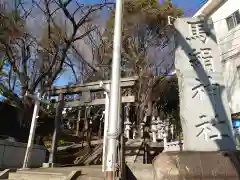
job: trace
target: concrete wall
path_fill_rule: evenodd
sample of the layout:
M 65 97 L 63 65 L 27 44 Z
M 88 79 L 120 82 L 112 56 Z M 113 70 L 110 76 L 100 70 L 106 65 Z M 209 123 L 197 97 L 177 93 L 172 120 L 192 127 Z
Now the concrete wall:
M 26 148 L 26 144 L 21 143 L 17 142 L 12 142 L 1 140 L 0 141 L 0 169 L 11 168 L 18 168 L 22 167 L 23 162 L 25 154 Z M 43 162 L 45 161 L 46 155 L 46 150 L 43 146 L 35 145 L 34 144 L 33 150 L 31 154 L 30 162 L 29 167 L 41 167 Z
M 214 26 L 216 33 L 220 50 L 221 50 L 221 54 L 220 54 L 222 62 L 224 78 L 227 90 L 227 94 L 230 107 L 232 114 L 240 112 L 240 68 L 238 72 L 236 67 L 240 66 L 240 24 L 234 28 L 229 31 L 226 22 L 226 18 L 236 11 L 240 9 L 240 0 L 228 0 L 219 8 L 213 12 L 210 16 L 214 22 Z

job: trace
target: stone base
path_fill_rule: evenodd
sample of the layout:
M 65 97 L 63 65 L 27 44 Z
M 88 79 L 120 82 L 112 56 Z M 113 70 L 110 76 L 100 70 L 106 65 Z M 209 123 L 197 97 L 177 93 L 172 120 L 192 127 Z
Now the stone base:
M 42 166 L 42 168 L 47 168 L 60 167 L 60 164 L 54 163 L 43 163 Z
M 181 152 L 170 152 L 162 153 L 156 157 L 153 161 L 154 177 L 155 180 L 236 180 L 240 179 L 240 173 L 239 175 L 240 167 L 240 152 L 234 152 L 230 153 L 226 152 L 191 152 L 183 151 Z

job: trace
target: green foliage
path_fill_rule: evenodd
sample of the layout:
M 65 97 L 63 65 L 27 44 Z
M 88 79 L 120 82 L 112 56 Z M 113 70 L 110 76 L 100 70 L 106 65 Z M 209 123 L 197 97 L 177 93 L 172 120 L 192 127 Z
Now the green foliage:
M 132 69 L 130 74 L 122 74 L 127 76 L 134 75 L 138 74 L 139 69 L 143 69 L 145 67 L 149 65 L 148 48 L 154 47 L 161 46 L 161 39 L 171 34 L 170 28 L 166 28 L 168 21 L 168 16 L 177 17 L 182 15 L 181 9 L 176 8 L 166 1 L 164 4 L 160 4 L 155 0 L 148 1 L 144 0 L 129 0 L 124 3 L 123 23 L 122 44 L 122 66 L 126 69 Z M 105 44 L 109 45 L 105 48 L 105 52 L 104 64 L 111 64 L 112 46 L 113 39 L 114 19 L 114 10 L 113 10 L 107 23 L 106 28 L 104 35 L 106 40 Z
M 174 76 L 169 80 L 166 78 L 164 78 L 159 86 L 159 89 L 157 89 L 158 95 L 157 93 L 158 99 L 157 98 L 156 101 L 158 111 L 163 113 L 165 117 L 162 118 L 166 118 L 169 114 L 171 114 L 176 117 L 173 118 L 175 118 L 178 116 L 179 112 L 179 98 L 178 85 L 178 81 L 176 76 Z
M 161 29 L 162 28 L 167 25 L 168 20 L 168 16 L 176 17 L 180 17 L 182 14 L 182 10 L 174 7 L 174 5 L 171 9 L 170 3 L 166 2 L 162 4 L 160 4 L 155 0 L 148 1 L 144 0 L 129 0 L 124 3 L 123 25 L 124 29 L 123 33 L 124 35 L 130 33 L 127 31 L 133 31 L 137 29 L 142 29 L 146 30 L 146 28 L 147 28 L 153 31 L 160 33 Z M 114 14 L 115 12 L 113 11 L 107 24 L 107 31 L 108 35 L 112 35 L 113 31 L 114 19 Z
M 153 102 L 158 109 L 163 113 L 165 117 L 170 115 L 177 120 L 179 114 L 178 111 L 178 92 L 177 79 L 173 77 L 173 80 L 169 81 L 164 77 L 168 73 L 168 69 L 163 74 L 156 73 L 157 69 L 157 64 L 162 64 L 156 60 L 160 59 L 156 56 L 150 59 L 149 52 L 152 49 L 163 48 L 168 41 L 174 33 L 172 30 L 173 28 L 168 26 L 168 16 L 179 18 L 182 14 L 182 10 L 174 7 L 168 0 L 161 4 L 159 4 L 157 0 L 126 0 L 124 3 L 124 8 L 122 22 L 123 22 L 121 60 L 122 71 L 121 73 L 122 77 L 127 76 L 139 76 L 139 81 L 136 86 L 134 92 L 136 96 L 137 104 L 138 108 L 147 106 L 148 102 Z M 109 20 L 107 21 L 105 31 L 103 35 L 104 43 L 101 44 L 100 48 L 104 53 L 102 60 L 104 65 L 108 65 L 109 69 L 105 69 L 108 73 L 108 80 L 112 71 L 111 66 L 113 43 L 114 24 L 115 16 L 115 10 L 111 11 Z M 170 53 L 169 56 L 173 56 Z
M 45 139 L 44 141 L 44 145 L 50 152 L 51 149 L 52 141 L 47 138 L 43 138 Z M 60 146 L 64 146 L 65 145 L 65 141 L 62 139 L 60 139 L 57 144 L 58 148 Z

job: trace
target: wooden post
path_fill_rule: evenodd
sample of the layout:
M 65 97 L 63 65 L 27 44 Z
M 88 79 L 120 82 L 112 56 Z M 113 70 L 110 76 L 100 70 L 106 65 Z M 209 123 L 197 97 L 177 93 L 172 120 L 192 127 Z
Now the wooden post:
M 93 121 L 93 117 L 90 117 L 89 128 L 88 132 L 87 130 L 88 136 L 88 140 L 89 148 L 91 148 L 91 138 L 92 140 L 91 136 L 92 138 L 92 133 Z M 91 110 L 90 111 L 91 113 Z M 90 113 L 89 114 L 90 116 Z
M 148 164 L 148 144 L 145 140 L 144 145 L 144 160 L 143 164 Z
M 61 94 L 59 96 L 59 102 L 56 112 L 54 127 L 54 131 L 52 139 L 52 143 L 51 150 L 49 158 L 49 163 L 52 167 L 55 160 L 55 154 L 57 149 L 57 145 L 59 136 L 60 124 L 62 116 L 62 112 L 64 105 L 64 96 L 65 95 Z
M 88 124 L 87 117 L 87 110 L 88 110 L 87 106 L 85 106 L 84 113 L 84 114 L 83 129 L 81 133 L 82 143 L 82 148 L 84 145 L 84 141 L 88 138 L 85 138 L 85 135 L 87 130 L 85 129 L 88 129 L 88 125 L 87 122 Z
M 81 113 L 82 111 L 81 106 L 78 112 L 78 117 L 76 125 L 76 136 L 79 136 L 80 123 L 81 119 Z
M 102 115 L 100 118 L 99 125 L 98 138 L 101 139 L 102 137 L 102 131 L 104 116 L 103 112 Z
M 120 145 L 120 177 L 122 180 L 126 179 L 126 172 L 125 168 L 126 170 L 125 157 L 125 144 L 124 129 L 125 113 L 125 109 L 123 103 L 122 105 L 122 111 L 121 115 L 122 117 L 121 124 Z
M 92 119 L 89 120 L 88 117 L 90 116 L 91 112 L 91 106 L 89 106 L 88 108 L 87 106 L 85 117 L 85 127 L 86 137 L 86 141 L 88 145 L 89 150 L 91 147 L 91 142 L 90 138 L 91 130 L 91 123 Z

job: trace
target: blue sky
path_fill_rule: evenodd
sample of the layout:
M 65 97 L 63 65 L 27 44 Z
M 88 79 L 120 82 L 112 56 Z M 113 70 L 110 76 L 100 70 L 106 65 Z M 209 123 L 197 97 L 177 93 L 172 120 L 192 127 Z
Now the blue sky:
M 172 0 L 172 3 L 176 6 L 183 9 L 185 17 L 186 16 L 192 16 L 204 3 L 208 0 Z
M 184 12 L 184 16 L 191 16 L 208 0 L 172 0 L 172 3 L 179 8 L 182 8 Z M 60 85 L 67 85 L 71 78 L 72 81 L 73 74 L 72 76 L 71 72 L 66 72 L 56 81 L 55 85 L 59 86 Z M 100 1 L 98 0 L 83 0 L 87 3 L 97 3 Z M 158 0 L 161 1 L 163 0 Z

